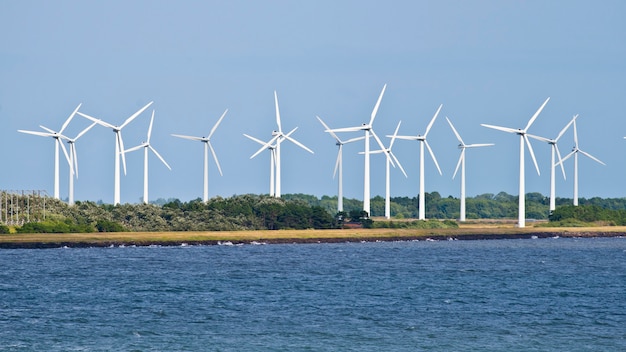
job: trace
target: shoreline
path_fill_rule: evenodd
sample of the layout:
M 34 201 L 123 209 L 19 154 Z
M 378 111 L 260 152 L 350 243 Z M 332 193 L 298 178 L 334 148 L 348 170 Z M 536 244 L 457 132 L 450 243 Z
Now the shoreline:
M 469 240 L 524 239 L 560 237 L 568 238 L 617 237 L 626 237 L 626 227 L 547 228 L 482 227 L 482 226 L 451 229 L 345 229 L 323 230 L 287 230 L 235 231 L 179 232 L 144 232 L 41 234 L 22 234 L 0 235 L 0 249 L 27 249 L 107 247 L 134 246 L 171 246 L 237 244 L 293 244 L 392 241 Z

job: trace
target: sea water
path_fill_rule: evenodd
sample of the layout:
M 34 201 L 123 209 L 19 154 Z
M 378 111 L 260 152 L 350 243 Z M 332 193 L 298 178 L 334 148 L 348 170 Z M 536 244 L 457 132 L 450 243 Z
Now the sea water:
M 626 351 L 626 238 L 569 239 L 514 240 L 265 245 L 28 249 L 0 250 L 0 351 Z

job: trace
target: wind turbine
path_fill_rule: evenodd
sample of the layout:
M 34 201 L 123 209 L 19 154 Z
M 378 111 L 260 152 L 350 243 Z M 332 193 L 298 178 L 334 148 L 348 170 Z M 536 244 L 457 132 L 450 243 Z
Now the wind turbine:
M 124 172 L 126 175 L 126 167 L 125 154 L 121 152 L 125 150 L 121 133 L 122 129 L 126 126 L 150 106 L 153 102 L 151 101 L 124 121 L 124 123 L 118 126 L 116 126 L 80 112 L 78 114 L 102 126 L 112 129 L 115 134 L 116 139 L 115 146 L 115 158 L 114 181 L 114 205 L 120 205 L 120 154 L 121 156 Z
M 276 165 L 275 161 L 276 153 L 276 144 L 266 147 L 270 152 L 270 189 L 269 194 L 271 197 L 275 197 L 275 169 Z M 266 142 L 260 140 L 256 138 L 246 134 L 244 136 L 262 145 L 266 145 Z
M 396 129 L 388 147 L 380 150 L 371 151 L 372 154 L 382 153 L 386 153 L 386 184 L 385 188 L 386 192 L 385 203 L 385 217 L 390 220 L 390 164 L 392 164 L 392 159 L 398 166 L 406 178 L 408 177 L 404 169 L 395 155 L 392 151 L 392 148 L 402 121 L 399 121 Z
M 276 118 L 278 130 L 274 130 L 272 133 L 273 138 L 267 142 L 255 153 L 249 159 L 253 158 L 264 150 L 269 148 L 271 145 L 275 145 L 275 197 L 280 198 L 281 194 L 281 161 L 280 146 L 282 141 L 288 140 L 305 150 L 313 154 L 313 151 L 296 140 L 289 136 L 294 132 L 297 127 L 293 129 L 290 133 L 286 134 L 283 133 L 281 123 L 278 100 L 276 91 L 274 91 L 275 102 Z
M 461 169 L 461 183 L 460 206 L 460 216 L 459 220 L 463 222 L 466 220 L 466 205 L 465 168 L 465 155 L 466 149 L 480 147 L 492 146 L 495 145 L 491 143 L 485 144 L 465 144 L 462 139 L 460 135 L 455 128 L 447 116 L 446 118 L 459 143 L 458 148 L 461 149 L 460 157 L 453 175 L 453 179 L 454 179 L 460 167 Z
M 67 138 L 67 143 L 69 144 L 70 148 L 68 160 L 70 170 L 69 177 L 69 189 L 68 204 L 73 206 L 74 202 L 74 177 L 78 178 L 78 159 L 75 144 L 77 140 L 89 130 L 94 127 L 98 123 L 94 122 L 92 124 L 83 130 L 74 138 Z
M 540 174 L 539 168 L 531 145 L 528 139 L 527 131 L 548 102 L 550 98 L 548 97 L 531 118 L 524 129 L 518 129 L 496 126 L 485 124 L 481 124 L 481 126 L 506 132 L 516 134 L 520 136 L 519 170 L 519 185 L 518 208 L 518 227 L 522 228 L 525 227 L 525 183 L 524 156 L 525 142 L 528 147 L 529 151 L 532 158 L 538 174 Z
M 364 139 L 363 136 L 350 139 L 344 141 L 339 138 L 323 121 L 319 116 L 316 116 L 325 129 L 336 141 L 336 145 L 338 146 L 338 152 L 334 170 L 333 174 L 333 178 L 338 174 L 338 196 L 337 211 L 342 213 L 343 209 L 343 190 L 342 186 L 343 182 L 343 165 L 342 159 L 343 149 L 343 145 L 349 143 Z
M 204 143 L 204 161 L 203 192 L 203 200 L 205 203 L 208 202 L 208 153 L 210 149 L 214 159 L 219 172 L 222 177 L 221 168 L 215 152 L 211 144 L 210 140 L 215 131 L 228 111 L 227 108 L 210 131 L 209 135 L 206 137 L 197 137 L 184 135 L 172 134 L 172 136 L 185 139 L 197 141 Z
M 536 136 L 528 134 L 529 137 L 546 142 L 551 145 L 551 164 L 550 187 L 550 199 L 549 210 L 550 214 L 554 211 L 556 207 L 555 202 L 555 170 L 557 163 L 555 159 L 555 156 L 559 158 L 558 165 L 559 163 L 565 180 L 566 178 L 565 172 L 561 156 L 557 143 L 558 141 L 569 127 L 577 119 L 578 115 L 575 115 L 570 121 L 559 133 L 556 138 L 552 139 Z
M 571 152 L 562 159 L 560 163 L 561 164 L 574 155 L 574 194 L 573 205 L 578 207 L 578 155 L 579 153 L 603 165 L 607 165 L 595 157 L 584 151 L 579 149 L 577 133 L 576 123 L 577 122 L 573 121 L 574 135 L 574 146 Z
M 55 145 L 54 164 L 54 199 L 60 199 L 59 190 L 59 145 L 62 149 L 68 159 L 67 151 L 61 139 L 69 139 L 62 134 L 74 116 L 78 111 L 82 104 L 81 102 L 76 108 L 70 115 L 64 123 L 59 131 L 54 131 L 41 125 L 39 126 L 47 132 L 34 131 L 22 130 L 18 130 L 18 132 L 40 136 L 47 137 L 53 137 Z
M 369 217 L 370 213 L 370 149 L 369 140 L 370 134 L 374 137 L 381 149 L 385 149 L 383 143 L 375 133 L 373 129 L 373 123 L 380 105 L 383 96 L 386 89 L 386 83 L 383 87 L 381 92 L 372 112 L 368 123 L 364 123 L 360 126 L 351 127 L 328 130 L 325 131 L 330 132 L 349 132 L 364 131 L 364 140 L 365 144 L 364 153 L 364 186 L 363 209 Z
M 439 113 L 442 108 L 443 104 L 441 104 L 432 118 L 427 127 L 424 135 L 408 136 L 398 136 L 395 138 L 406 140 L 415 140 L 420 142 L 420 162 L 419 201 L 419 220 L 425 220 L 425 198 L 424 175 L 424 145 L 427 148 L 437 168 L 440 175 L 442 175 L 442 173 L 435 156 L 433 152 L 426 139 L 428 134 L 434 123 Z
M 152 151 L 162 162 L 170 171 L 171 168 L 160 154 L 154 149 L 150 143 L 151 134 L 153 125 L 155 111 L 153 110 L 151 119 L 147 135 L 147 140 L 141 144 L 135 147 L 129 149 L 123 152 L 124 153 L 130 152 L 144 148 L 144 183 L 143 202 L 148 205 L 148 150 Z

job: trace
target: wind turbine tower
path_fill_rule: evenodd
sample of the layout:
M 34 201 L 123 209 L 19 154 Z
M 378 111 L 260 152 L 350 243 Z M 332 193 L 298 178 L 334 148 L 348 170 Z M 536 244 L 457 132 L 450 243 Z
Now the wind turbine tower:
M 211 144 L 211 138 L 217 128 L 228 111 L 228 109 L 226 109 L 211 130 L 207 137 L 197 137 L 184 135 L 172 134 L 172 136 L 184 139 L 192 140 L 197 141 L 204 143 L 204 162 L 203 166 L 204 170 L 203 177 L 203 200 L 205 203 L 208 202 L 208 154 L 210 149 L 219 172 L 222 177 L 222 171 L 216 154 Z
M 579 198 L 578 193 L 578 155 L 579 153 L 603 165 L 607 165 L 606 164 L 590 154 L 580 149 L 579 146 L 577 132 L 576 121 L 573 121 L 574 139 L 574 146 L 571 152 L 561 160 L 561 164 L 574 155 L 574 194 L 573 205 L 578 207 L 578 202 Z
M 121 197 L 120 196 L 120 154 L 123 166 L 124 172 L 126 175 L 126 167 L 125 154 L 121 152 L 125 150 L 121 133 L 123 128 L 127 126 L 132 121 L 150 106 L 153 102 L 151 101 L 139 110 L 125 120 L 123 124 L 116 126 L 80 112 L 78 114 L 104 127 L 111 128 L 115 134 L 116 139 L 115 146 L 114 185 L 114 205 L 119 205 Z
M 396 163 L 406 178 L 408 177 L 404 169 L 395 155 L 392 151 L 392 148 L 402 121 L 399 121 L 393 136 L 391 136 L 391 140 L 389 146 L 384 149 L 374 151 L 370 152 L 373 154 L 382 153 L 386 153 L 386 181 L 385 188 L 386 192 L 385 201 L 385 216 L 388 220 L 391 218 L 390 211 L 390 165 L 396 166 L 392 163 Z
M 61 139 L 69 139 L 63 135 L 63 132 L 67 127 L 74 116 L 78 111 L 82 104 L 79 104 L 66 120 L 59 131 L 54 131 L 41 125 L 39 126 L 47 132 L 34 131 L 22 130 L 18 130 L 18 132 L 40 136 L 45 137 L 53 137 L 55 145 L 54 164 L 54 199 L 60 199 L 59 182 L 59 147 L 60 145 L 68 160 L 69 158 L 66 149 Z
M 442 108 L 443 104 L 441 104 L 434 115 L 427 127 L 424 135 L 408 136 L 398 136 L 395 138 L 406 140 L 415 140 L 420 142 L 420 161 L 419 168 L 420 166 L 419 195 L 419 220 L 425 220 L 425 203 L 424 170 L 424 145 L 427 148 L 437 168 L 440 175 L 442 175 L 442 173 L 435 156 L 431 148 L 428 143 L 426 138 L 436 119 L 438 115 Z
M 546 105 L 550 98 L 548 97 L 545 101 L 531 118 L 524 129 L 516 129 L 485 124 L 481 124 L 481 126 L 506 132 L 519 135 L 520 137 L 519 145 L 520 150 L 519 155 L 519 185 L 518 208 L 518 227 L 522 228 L 525 227 L 525 170 L 524 168 L 525 164 L 524 160 L 525 152 L 525 144 L 527 145 L 531 156 L 538 174 L 540 174 L 539 168 L 531 145 L 529 140 L 527 131 Z
M 319 116 L 316 116 L 327 132 L 336 140 L 336 144 L 338 147 L 338 152 L 334 170 L 333 175 L 333 179 L 338 173 L 338 196 L 337 211 L 342 213 L 343 209 L 343 163 L 342 159 L 343 149 L 343 145 L 364 139 L 365 137 L 362 136 L 346 140 L 346 141 L 341 140 L 323 121 Z
M 142 148 L 144 149 L 144 181 L 143 200 L 144 204 L 148 204 L 149 200 L 148 195 L 148 150 L 152 151 L 170 171 L 171 168 L 160 154 L 156 150 L 150 143 L 155 111 L 153 110 L 147 135 L 146 141 L 141 144 L 137 146 L 124 151 L 124 153 L 130 152 L 138 150 Z
M 287 134 L 284 134 L 282 130 L 280 115 L 278 100 L 276 91 L 274 91 L 276 119 L 278 130 L 274 130 L 272 133 L 273 138 L 264 145 L 255 153 L 249 158 L 253 158 L 264 150 L 269 149 L 270 146 L 275 145 L 274 154 L 275 152 L 275 197 L 280 198 L 281 194 L 281 158 L 280 147 L 283 140 L 288 140 L 303 149 L 313 154 L 313 151 L 290 136 L 297 128 L 297 127 Z
M 275 171 L 276 163 L 275 165 L 276 149 L 276 144 L 266 147 L 270 152 L 270 185 L 269 196 L 275 197 Z M 262 145 L 266 145 L 266 142 L 260 140 L 256 138 L 246 134 L 244 136 Z M 289 135 L 291 133 L 291 132 L 287 134 Z M 296 130 L 294 129 L 292 132 Z
M 461 149 L 460 157 L 453 175 L 453 179 L 454 179 L 460 167 L 461 169 L 461 179 L 460 202 L 460 216 L 459 221 L 463 222 L 466 221 L 466 188 L 465 184 L 466 179 L 465 166 L 465 155 L 466 149 L 471 148 L 484 147 L 488 146 L 492 146 L 495 144 L 465 144 L 462 139 L 460 135 L 455 128 L 450 120 L 446 117 L 447 121 L 459 142 L 458 148 Z
M 554 211 L 556 207 L 555 200 L 556 196 L 555 191 L 555 169 L 558 163 L 560 165 L 564 179 L 566 179 L 566 176 L 560 152 L 557 143 L 569 127 L 569 126 L 573 124 L 578 116 L 579 115 L 575 115 L 570 121 L 559 133 L 556 138 L 552 139 L 536 136 L 528 134 L 529 137 L 546 142 L 551 146 L 551 163 L 550 186 L 550 198 L 549 209 L 550 215 Z M 558 157 L 558 162 L 556 161 L 556 157 Z
M 382 142 L 373 130 L 373 123 L 380 105 L 383 96 L 386 89 L 386 83 L 383 87 L 381 92 L 372 112 L 368 123 L 364 123 L 360 126 L 351 127 L 326 130 L 326 132 L 331 132 L 335 133 L 340 132 L 351 132 L 364 131 L 364 141 L 365 145 L 364 152 L 364 186 L 363 209 L 370 217 L 370 143 L 369 139 L 370 135 L 373 136 L 381 149 L 385 149 L 385 148 Z
M 79 138 L 96 125 L 96 122 L 93 122 L 92 124 L 83 130 L 74 138 L 68 138 L 67 142 L 69 145 L 69 156 L 68 160 L 70 172 L 69 175 L 69 188 L 68 205 L 74 205 L 74 177 L 78 180 L 78 160 L 75 143 Z

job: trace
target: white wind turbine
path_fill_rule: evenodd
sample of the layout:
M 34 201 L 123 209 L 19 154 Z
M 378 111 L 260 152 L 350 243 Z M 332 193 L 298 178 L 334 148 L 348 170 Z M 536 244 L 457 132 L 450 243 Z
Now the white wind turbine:
M 424 145 L 427 148 L 437 168 L 440 175 L 442 175 L 442 173 L 435 156 L 433 152 L 426 139 L 428 134 L 434 123 L 439 113 L 442 108 L 443 104 L 441 104 L 434 115 L 427 127 L 424 135 L 408 136 L 397 136 L 398 139 L 409 140 L 415 140 L 420 142 L 420 163 L 419 198 L 419 210 L 418 208 L 419 215 L 418 220 L 425 220 L 425 198 L 424 175 Z
M 528 147 L 529 151 L 532 158 L 538 174 L 540 174 L 539 168 L 531 145 L 528 139 L 527 131 L 532 124 L 546 105 L 550 98 L 548 97 L 545 101 L 531 118 L 524 129 L 518 129 L 482 124 L 481 126 L 506 132 L 516 134 L 520 136 L 519 170 L 520 170 L 519 179 L 518 213 L 518 227 L 522 228 L 525 227 L 525 183 L 524 156 L 525 142 Z
M 92 124 L 83 130 L 74 138 L 67 138 L 67 143 L 69 144 L 70 148 L 68 160 L 70 170 L 69 177 L 69 189 L 68 204 L 73 206 L 74 202 L 74 177 L 78 180 L 78 160 L 75 143 L 79 138 L 96 125 L 96 122 L 93 122 Z
M 67 151 L 61 139 L 69 139 L 62 134 L 74 116 L 78 111 L 82 104 L 79 104 L 63 124 L 59 131 L 54 131 L 41 125 L 39 126 L 47 132 L 32 131 L 24 130 L 18 130 L 18 132 L 40 136 L 47 137 L 53 137 L 55 145 L 54 174 L 54 199 L 60 199 L 59 190 L 59 146 L 60 146 L 68 159 Z
M 461 169 L 461 178 L 460 211 L 460 216 L 459 221 L 466 221 L 466 206 L 465 167 L 465 155 L 466 149 L 480 147 L 492 146 L 495 145 L 491 143 L 483 144 L 465 144 L 462 139 L 460 135 L 455 128 L 447 116 L 446 118 L 459 143 L 458 148 L 461 149 L 460 157 L 453 175 L 453 179 L 454 179 L 460 167 Z
M 579 153 L 603 165 L 607 165 L 595 157 L 584 151 L 579 149 L 577 132 L 576 123 L 577 122 L 573 121 L 574 137 L 574 146 L 571 152 L 562 159 L 560 163 L 561 164 L 574 155 L 574 194 L 573 205 L 578 207 L 578 155 Z
M 287 134 L 283 134 L 281 123 L 278 100 L 276 91 L 274 91 L 276 116 L 276 119 L 278 130 L 273 131 L 272 134 L 273 138 L 267 142 L 255 153 L 249 158 L 252 159 L 264 150 L 269 148 L 271 145 L 275 145 L 274 153 L 275 167 L 275 197 L 280 198 L 281 194 L 281 161 L 280 146 L 282 141 L 288 140 L 305 150 L 313 154 L 313 151 L 296 140 L 289 136 L 297 129 L 297 127 Z
M 227 108 L 210 131 L 209 135 L 206 137 L 197 137 L 184 135 L 172 134 L 172 136 L 185 139 L 197 141 L 204 143 L 204 159 L 203 194 L 203 200 L 205 203 L 208 202 L 208 153 L 210 149 L 214 159 L 219 172 L 222 177 L 221 168 L 215 152 L 211 144 L 210 140 L 215 131 L 228 111 Z
M 121 152 L 125 150 L 121 133 L 122 129 L 149 107 L 153 102 L 151 101 L 124 121 L 124 123 L 118 126 L 116 126 L 80 112 L 78 114 L 102 126 L 112 129 L 115 134 L 116 139 L 115 146 L 115 158 L 114 181 L 114 205 L 120 204 L 120 154 L 121 156 L 124 172 L 126 175 L 126 167 L 125 154 Z
M 559 133 L 556 138 L 552 139 L 536 136 L 528 134 L 529 137 L 546 142 L 551 145 L 551 164 L 550 187 L 550 197 L 549 210 L 550 214 L 554 211 L 556 207 L 555 202 L 556 195 L 555 194 L 555 169 L 558 163 L 560 165 L 564 179 L 566 179 L 566 176 L 560 152 L 557 143 L 572 123 L 574 123 L 578 116 L 579 115 L 575 115 L 570 121 Z M 558 157 L 558 162 L 557 164 L 556 157 Z
M 386 192 L 385 203 L 385 217 L 390 220 L 390 164 L 392 164 L 392 159 L 398 166 L 406 178 L 408 177 L 404 169 L 395 155 L 392 151 L 392 148 L 402 121 L 399 121 L 396 129 L 391 139 L 390 143 L 388 147 L 380 150 L 371 151 L 372 154 L 382 153 L 386 153 L 386 183 L 385 188 Z
M 276 144 L 266 147 L 270 152 L 270 188 L 269 195 L 273 198 L 275 195 L 275 169 L 276 165 L 275 161 L 276 155 Z M 244 136 L 262 145 L 266 145 L 267 142 L 265 142 L 249 135 L 244 134 Z M 291 131 L 295 131 L 295 129 Z
M 343 145 L 349 143 L 364 139 L 365 137 L 362 136 L 346 140 L 346 141 L 341 140 L 322 120 L 319 116 L 316 116 L 325 129 L 336 141 L 336 145 L 338 146 L 338 152 L 334 170 L 333 174 L 333 178 L 338 174 L 338 196 L 337 211 L 342 213 L 343 209 L 343 166 L 342 158 L 343 150 Z
M 148 150 L 152 151 L 162 162 L 170 171 L 171 168 L 160 154 L 156 150 L 150 143 L 155 111 L 153 110 L 147 135 L 146 141 L 137 146 L 124 151 L 124 153 L 130 152 L 138 150 L 142 148 L 144 149 L 144 179 L 143 202 L 148 205 Z
M 385 149 L 383 143 L 375 133 L 373 129 L 373 123 L 380 105 L 383 96 L 386 88 L 386 83 L 383 87 L 378 99 L 371 114 L 369 123 L 364 123 L 360 126 L 351 127 L 328 130 L 325 131 L 330 132 L 349 132 L 364 131 L 364 140 L 365 144 L 364 153 L 364 186 L 363 209 L 369 217 L 370 213 L 370 151 L 369 138 L 371 134 L 374 137 L 381 149 Z

